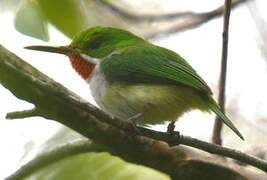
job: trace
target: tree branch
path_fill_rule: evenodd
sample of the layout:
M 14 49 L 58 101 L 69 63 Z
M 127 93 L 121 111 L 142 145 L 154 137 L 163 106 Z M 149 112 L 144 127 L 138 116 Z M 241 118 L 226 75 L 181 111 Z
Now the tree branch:
M 116 118 L 112 118 L 100 110 L 93 106 L 51 79 L 29 65 L 16 56 L 0 46 L 0 80 L 1 84 L 10 90 L 13 94 L 19 98 L 34 104 L 38 110 L 40 116 L 50 119 L 53 119 L 69 127 L 95 142 L 108 148 L 107 151 L 128 161 L 148 166 L 157 169 L 170 175 L 174 179 L 185 179 L 188 175 L 192 175 L 191 179 L 195 177 L 200 179 L 200 174 L 212 176 L 210 179 L 217 177 L 228 179 L 230 174 L 232 178 L 237 177 L 244 179 L 239 173 L 243 171 L 241 166 L 231 164 L 231 167 L 236 167 L 240 172 L 231 170 L 221 163 L 221 165 L 214 165 L 215 156 L 212 161 L 198 160 L 193 160 L 188 153 L 190 150 L 181 146 L 175 147 L 171 147 L 167 144 L 156 139 L 164 140 L 157 135 L 158 138 L 153 139 L 147 134 L 155 135 L 154 131 L 140 127 L 140 134 L 136 135 L 129 128 L 131 127 L 128 122 L 120 120 Z M 173 145 L 175 141 L 183 142 L 183 137 L 169 141 L 165 141 Z M 266 172 L 267 163 L 263 161 L 264 167 L 258 167 Z M 156 132 L 169 138 L 174 136 L 164 133 Z M 192 146 L 196 146 L 196 141 L 192 141 Z M 202 167 L 201 174 L 199 171 L 199 167 Z M 254 165 L 252 161 L 248 163 Z M 147 132 L 145 135 L 143 129 Z
M 231 9 L 231 0 L 225 0 L 225 9 L 223 25 L 223 29 L 222 40 L 223 38 L 222 45 L 222 51 L 221 66 L 221 70 L 219 84 L 219 95 L 218 102 L 220 107 L 223 112 L 225 111 L 225 93 L 226 85 L 227 65 L 228 45 L 228 38 L 229 24 Z M 222 144 L 221 133 L 223 125 L 222 122 L 218 116 L 216 116 L 213 132 L 212 141 L 213 143 L 221 145 Z
M 221 146 L 219 145 L 213 144 L 203 141 L 187 136 L 180 135 L 178 136 L 174 136 L 166 133 L 154 131 L 152 130 L 148 130 L 145 128 L 139 127 L 139 130 L 142 134 L 143 135 L 148 137 L 166 142 L 172 146 L 181 144 L 196 148 L 214 154 L 220 155 L 234 159 L 239 161 L 259 168 L 266 172 L 267 172 L 267 162 L 263 160 L 253 156 L 251 156 L 240 151 Z
M 21 111 L 19 111 L 7 113 L 6 118 L 7 119 L 20 119 L 25 118 L 38 116 L 40 115 L 37 108 L 33 108 L 33 109 Z
M 175 25 L 166 28 L 162 28 L 159 30 L 150 33 L 145 36 L 148 39 L 155 39 L 164 37 L 174 33 L 178 33 L 201 26 L 201 25 L 221 16 L 224 12 L 224 6 L 223 6 L 218 7 L 218 8 L 208 12 L 203 13 L 199 13 L 187 12 L 183 15 L 177 16 L 177 19 L 172 23 Z M 235 8 L 247 2 L 252 1 L 250 0 L 233 0 L 232 4 L 232 8 Z
M 100 4 L 108 9 L 114 13 L 122 17 L 122 18 L 126 18 L 128 20 L 136 22 L 146 22 L 150 23 L 162 21 L 168 21 L 175 20 L 188 16 L 197 16 L 201 14 L 202 13 L 186 12 L 181 12 L 166 14 L 159 15 L 155 14 L 147 14 L 137 15 L 130 12 L 124 10 L 116 6 L 110 2 L 105 0 L 95 0 L 95 2 Z M 240 0 L 242 1 L 244 0 Z
M 182 18 L 188 17 L 193 18 L 200 16 L 212 16 L 216 14 L 223 14 L 223 6 L 209 12 L 202 13 L 190 12 L 191 11 L 185 12 L 178 12 L 166 14 L 159 15 L 157 14 L 145 14 L 137 15 L 133 13 L 126 11 L 118 7 L 110 2 L 106 0 L 94 0 L 114 13 L 118 15 L 131 21 L 138 22 L 146 22 L 150 23 L 162 21 L 169 21 L 176 20 Z M 236 7 L 236 6 L 245 2 L 249 0 L 234 0 L 232 4 L 232 7 Z
M 95 3 L 102 7 L 106 9 L 117 17 L 134 25 L 139 25 L 153 23 L 155 27 L 154 30 L 145 31 L 145 33 L 141 35 L 148 39 L 155 39 L 164 37 L 174 33 L 182 32 L 190 29 L 195 28 L 203 24 L 208 22 L 213 19 L 219 17 L 223 14 L 224 10 L 224 6 L 221 6 L 213 10 L 206 12 L 201 13 L 189 11 L 181 12 L 177 12 L 166 14 L 150 14 L 146 13 L 142 14 L 138 14 L 135 12 L 121 8 L 117 6 L 111 2 L 106 0 L 94 0 Z M 252 0 L 233 0 L 232 4 L 232 8 L 238 7 L 238 6 L 250 1 Z

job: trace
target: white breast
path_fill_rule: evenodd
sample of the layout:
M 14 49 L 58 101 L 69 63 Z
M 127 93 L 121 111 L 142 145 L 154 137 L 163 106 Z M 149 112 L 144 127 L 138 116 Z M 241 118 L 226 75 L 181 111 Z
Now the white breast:
M 100 70 L 99 65 L 97 65 L 90 79 L 87 80 L 88 84 L 90 85 L 90 89 L 93 97 L 98 105 L 101 107 L 103 106 L 103 102 L 102 101 L 106 91 L 108 84 L 107 80 L 105 79 L 104 74 L 100 72 Z

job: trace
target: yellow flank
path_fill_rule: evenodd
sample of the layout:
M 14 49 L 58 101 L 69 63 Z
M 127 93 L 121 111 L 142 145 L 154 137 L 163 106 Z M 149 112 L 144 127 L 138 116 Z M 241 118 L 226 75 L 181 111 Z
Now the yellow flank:
M 113 115 L 125 120 L 139 113 L 142 113 L 142 115 L 138 120 L 138 124 L 157 124 L 162 123 L 166 121 L 175 121 L 184 113 L 193 109 L 198 109 L 204 111 L 209 111 L 207 105 L 203 101 L 196 91 L 190 88 L 183 86 L 170 85 L 158 84 L 142 84 L 119 82 L 113 82 L 107 84 L 106 90 L 101 101 L 100 106 L 105 110 Z

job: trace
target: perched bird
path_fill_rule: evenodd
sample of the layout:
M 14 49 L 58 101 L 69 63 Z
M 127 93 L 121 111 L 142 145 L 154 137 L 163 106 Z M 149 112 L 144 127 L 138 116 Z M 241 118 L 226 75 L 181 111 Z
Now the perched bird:
M 142 125 L 150 125 L 157 124 L 169 121 L 171 126 L 184 113 L 194 109 L 198 109 L 205 112 L 213 112 L 230 128 L 242 139 L 245 139 L 225 114 L 222 112 L 217 104 L 211 96 L 212 94 L 211 90 L 205 82 L 187 62 L 178 54 L 165 48 L 154 45 L 147 41 L 125 30 L 109 27 L 97 26 L 84 31 L 74 37 L 70 45 L 57 47 L 47 46 L 28 46 L 27 49 L 44 51 L 64 54 L 69 57 L 71 65 L 77 72 L 90 86 L 92 95 L 99 106 L 106 112 L 114 116 L 124 120 L 129 119 L 136 116 L 137 122 Z

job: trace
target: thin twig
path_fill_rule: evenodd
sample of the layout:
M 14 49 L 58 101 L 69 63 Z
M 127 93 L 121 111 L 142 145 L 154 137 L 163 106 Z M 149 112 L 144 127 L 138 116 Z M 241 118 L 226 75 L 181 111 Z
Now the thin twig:
M 120 8 L 108 1 L 104 0 L 95 0 L 95 2 L 100 4 L 108 9 L 114 13 L 122 17 L 122 18 L 126 18 L 128 20 L 136 22 L 148 22 L 153 23 L 151 22 L 168 21 L 174 20 L 188 16 L 197 16 L 202 13 L 186 12 L 180 12 L 165 14 L 158 15 L 156 14 L 143 14 L 137 15 L 130 12 L 124 10 Z M 242 1 L 244 0 L 240 0 Z
M 105 152 L 105 147 L 95 144 L 90 141 L 83 139 L 80 140 L 77 140 L 61 145 L 38 156 L 21 167 L 20 169 L 10 176 L 5 179 L 8 180 L 13 180 L 22 179 L 42 168 L 52 163 L 64 158 L 78 154 L 82 153 L 91 152 Z M 260 167 L 263 171 L 267 172 L 267 165 L 265 161 L 252 156 L 248 155 L 236 150 L 224 147 L 206 142 L 187 136 L 174 136 L 166 133 L 160 132 L 155 131 L 140 127 L 139 129 L 142 135 L 170 143 L 174 143 L 173 145 L 183 144 L 192 147 L 203 150 L 210 153 L 229 157 L 251 165 L 256 167 Z
M 118 7 L 110 2 L 106 0 L 95 0 L 95 2 L 100 4 L 103 6 L 104 6 L 114 13 L 118 15 L 131 21 L 140 22 L 148 22 L 153 23 L 151 22 L 170 21 L 175 20 L 183 18 L 188 17 L 207 16 L 209 14 L 214 14 L 215 11 L 217 14 L 217 11 L 219 9 L 223 7 L 216 8 L 218 9 L 209 12 L 201 13 L 193 12 L 189 11 L 183 12 L 177 12 L 166 14 L 140 14 L 138 15 L 130 12 Z M 232 6 L 235 6 L 243 2 L 248 1 L 246 0 L 234 0 Z
M 229 148 L 223 147 L 220 145 L 213 144 L 206 142 L 187 136 L 182 136 L 180 141 L 181 143 L 182 144 L 200 149 L 210 153 L 220 155 L 222 156 L 231 158 L 250 165 L 258 168 L 262 170 L 267 173 L 267 162 L 254 156 L 249 155 L 237 150 Z
M 34 109 L 19 111 L 7 113 L 6 118 L 7 119 L 15 119 L 22 118 L 35 117 L 39 115 L 40 115 L 37 108 L 32 108 Z
M 116 118 L 111 118 L 105 113 L 92 105 L 81 103 L 81 100 L 76 98 L 76 95 L 40 72 L 16 56 L 0 46 L 0 75 L 0 81 L 2 85 L 7 88 L 16 96 L 21 99 L 25 100 L 34 104 L 40 111 L 41 116 L 49 119 L 53 119 L 71 128 L 81 134 L 97 143 L 105 145 L 111 153 L 119 156 L 130 162 L 140 163 L 170 174 L 174 179 L 181 176 L 179 168 L 187 165 L 188 156 L 186 151 L 182 151 L 180 147 L 174 148 L 167 145 L 178 143 L 190 144 L 194 147 L 213 153 L 217 153 L 216 146 L 209 144 L 210 150 L 198 141 L 194 139 L 187 142 L 183 136 L 180 138 L 166 133 L 162 133 L 142 128 L 139 129 L 141 134 L 137 135 L 129 131 L 129 123 Z M 258 162 L 256 158 L 232 150 L 235 155 L 228 155 L 231 157 L 254 166 L 267 172 L 267 162 L 263 161 Z M 198 172 L 191 166 L 186 166 L 191 173 Z M 23 81 L 23 87 L 19 82 Z M 225 152 L 220 147 L 220 151 Z M 167 144 L 161 141 L 167 142 Z M 203 161 L 202 163 L 207 163 Z
M 105 0 L 95 0 L 95 2 L 105 7 L 113 13 L 118 15 L 120 17 L 135 23 L 159 23 L 163 21 L 172 23 L 172 25 L 170 26 L 163 25 L 158 28 L 154 31 L 153 30 L 143 35 L 147 39 L 158 39 L 169 35 L 175 33 L 183 32 L 183 31 L 198 27 L 203 24 L 208 22 L 213 19 L 219 17 L 223 14 L 224 10 L 224 6 L 221 6 L 213 10 L 207 12 L 201 13 L 193 12 L 189 11 L 183 12 L 178 12 L 167 14 L 135 14 L 118 7 L 111 3 Z M 232 8 L 238 7 L 238 6 L 252 0 L 233 0 L 232 4 Z
M 209 22 L 209 21 L 221 16 L 223 14 L 224 10 L 224 6 L 221 6 L 209 12 L 195 14 L 192 16 L 183 16 L 183 18 L 177 18 L 175 22 L 174 20 L 173 23 L 174 25 L 170 27 L 164 28 L 164 26 L 159 30 L 152 32 L 151 32 L 145 36 L 148 39 L 156 39 L 168 36 L 169 35 L 174 33 L 178 33 L 195 28 L 200 26 L 205 23 Z M 232 3 L 232 8 L 238 7 L 237 6 L 247 2 L 248 2 L 253 0 L 234 0 Z
M 223 14 L 224 10 L 224 6 L 221 6 L 213 10 L 207 12 L 201 13 L 187 11 L 185 12 L 178 12 L 167 14 L 159 14 L 161 15 L 153 14 L 140 14 L 138 15 L 127 11 L 114 5 L 106 0 L 95 0 L 95 2 L 100 4 L 101 6 L 105 7 L 109 10 L 114 14 L 119 15 L 117 16 L 126 20 L 131 21 L 135 23 L 159 23 L 163 21 L 172 23 L 172 25 L 170 26 L 163 25 L 153 31 L 150 31 L 143 36 L 147 39 L 156 39 L 164 37 L 174 33 L 182 32 L 190 29 L 195 28 L 203 24 L 208 22 L 213 19 L 219 17 Z M 238 7 L 238 6 L 252 0 L 233 0 L 232 4 L 232 8 Z
M 226 85 L 227 65 L 228 45 L 228 40 L 229 24 L 231 9 L 231 0 L 225 0 L 225 9 L 223 25 L 223 29 L 222 40 L 223 38 L 222 45 L 222 49 L 221 68 L 219 84 L 219 95 L 218 102 L 223 112 L 225 111 L 225 93 Z M 218 115 L 215 120 L 215 122 L 213 132 L 212 141 L 213 143 L 221 145 L 222 143 L 221 133 L 222 129 L 222 122 L 219 118 Z
M 236 160 L 250 165 L 258 168 L 266 172 L 267 174 L 267 161 L 257 158 L 257 157 L 246 154 L 240 151 L 214 144 L 199 140 L 188 136 L 178 135 L 177 136 L 168 134 L 169 133 L 160 132 L 144 128 L 139 127 L 138 129 L 142 134 L 143 135 L 148 137 L 166 142 L 171 145 L 173 146 L 181 144 L 196 148 L 210 153 L 219 155 L 231 158 Z

